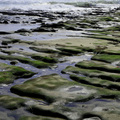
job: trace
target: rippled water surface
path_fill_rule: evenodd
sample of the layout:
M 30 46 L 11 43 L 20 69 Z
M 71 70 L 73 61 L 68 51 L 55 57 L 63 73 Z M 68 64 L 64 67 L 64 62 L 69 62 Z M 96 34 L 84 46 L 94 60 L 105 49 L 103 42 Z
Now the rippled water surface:
M 101 0 L 3 0 L 5 1 L 1 0 L 0 1 L 0 10 L 16 9 L 22 9 L 27 10 L 34 9 L 39 10 L 37 9 L 42 10 L 55 10 L 53 11 L 58 10 L 71 10 L 80 9 L 77 5 L 77 7 L 73 5 L 78 4 L 78 5 L 82 2 L 89 2 L 94 3 L 99 1 Z M 114 0 L 114 2 L 118 4 L 120 0 Z M 113 0 L 106 0 L 107 1 L 112 1 L 113 3 Z M 73 3 L 71 4 L 64 4 L 66 3 Z M 106 1 L 104 0 L 102 0 L 104 1 Z

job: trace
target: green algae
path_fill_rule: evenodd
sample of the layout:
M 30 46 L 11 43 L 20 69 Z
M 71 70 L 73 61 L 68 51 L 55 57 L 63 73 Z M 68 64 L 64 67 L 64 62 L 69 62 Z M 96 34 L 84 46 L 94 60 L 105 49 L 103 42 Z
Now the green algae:
M 39 55 L 35 55 L 35 54 L 31 56 L 33 59 L 39 60 L 49 63 L 57 63 L 59 61 L 57 59 L 50 57 L 45 56 L 45 57 Z
M 106 16 L 104 17 L 100 17 L 99 20 L 102 21 L 113 21 L 114 19 L 114 18 L 110 16 Z
M 90 90 L 90 88 L 95 90 L 97 91 L 95 95 L 94 93 L 94 98 L 96 97 L 100 98 L 113 99 L 119 99 L 120 95 L 119 88 L 117 90 L 117 85 L 118 87 L 120 86 L 116 84 L 118 83 L 112 83 L 108 81 L 101 79 L 97 78 L 99 79 L 95 78 L 91 79 L 93 78 L 90 78 L 86 77 L 88 78 L 81 77 L 73 74 L 69 76 L 71 77 L 71 78 L 76 81 L 80 83 L 81 83 L 81 85 L 89 88 Z M 106 83 L 101 83 L 104 82 Z
M 120 42 L 120 38 L 118 38 L 120 37 L 116 38 L 112 36 L 108 36 L 100 34 L 96 35 L 86 36 L 88 37 L 98 39 L 100 39 L 110 41 Z
M 75 65 L 75 66 L 88 69 L 95 69 L 103 71 L 116 73 L 120 73 L 120 68 L 118 68 L 109 64 L 103 62 L 91 61 L 83 61 L 78 63 Z
M 113 26 L 106 29 L 109 31 L 120 31 L 120 25 L 116 25 L 118 26 Z
M 113 82 L 103 79 L 96 78 L 84 77 L 79 76 L 75 75 L 71 75 L 70 77 L 74 80 L 81 83 L 86 84 L 93 86 L 104 88 L 112 90 L 118 90 L 119 92 L 120 88 L 120 83 L 118 82 Z
M 59 50 L 63 52 L 72 53 L 70 54 L 75 54 L 82 53 L 82 50 L 78 49 L 70 48 L 71 47 L 67 48 L 63 47 L 65 48 L 56 48 Z
M 20 56 L 16 56 L 6 55 L 0 55 L 0 58 L 6 60 L 17 60 L 23 63 L 28 64 L 29 64 L 38 68 L 44 68 L 49 66 L 50 64 L 42 61 L 36 60 L 32 60 L 29 58 L 24 57 Z
M 120 59 L 120 55 L 116 55 L 104 54 L 98 54 L 94 56 L 93 55 L 92 60 L 104 61 L 103 62 L 111 63 L 115 61 L 119 61 Z
M 9 39 L 11 40 L 6 40 L 2 41 L 2 45 L 6 45 L 10 44 L 19 43 L 21 41 L 18 39 Z
M 102 71 L 95 69 L 87 69 L 76 67 L 69 66 L 67 67 L 61 72 L 71 74 L 72 73 L 81 74 L 91 77 L 97 77 L 103 79 L 107 79 L 107 80 L 119 82 L 120 80 L 120 75 L 116 73 L 111 73 Z
M 52 53 L 58 53 L 60 51 L 56 50 L 45 48 L 32 47 L 28 47 L 31 49 L 35 51 L 39 52 Z
M 61 100 L 68 100 L 66 101 L 81 99 L 85 98 L 86 96 L 79 94 L 76 93 L 78 92 L 69 92 L 69 89 L 75 86 L 76 86 L 80 87 L 78 83 L 77 82 L 69 81 L 56 74 L 50 74 L 52 75 L 48 75 L 40 77 L 33 79 L 27 81 L 21 85 L 16 85 L 11 88 L 11 92 L 13 92 L 20 95 L 24 96 L 28 96 L 36 98 L 41 98 L 46 101 L 51 102 L 49 103 Z M 87 93 L 87 97 L 92 94 L 92 93 L 91 89 L 89 92 L 91 93 Z
M 0 69 L 3 71 L 0 71 L 0 83 L 7 83 L 5 84 L 13 82 L 15 79 L 21 78 L 25 78 L 33 76 L 35 73 L 34 73 L 30 71 L 26 70 L 23 68 L 16 66 L 9 65 L 2 63 L 0 63 L 1 67 L 0 65 Z
M 18 98 L 6 95 L 0 95 L 0 105 L 5 108 L 13 110 L 14 109 L 20 108 L 20 107 L 24 106 L 24 104 L 25 100 L 21 98 Z

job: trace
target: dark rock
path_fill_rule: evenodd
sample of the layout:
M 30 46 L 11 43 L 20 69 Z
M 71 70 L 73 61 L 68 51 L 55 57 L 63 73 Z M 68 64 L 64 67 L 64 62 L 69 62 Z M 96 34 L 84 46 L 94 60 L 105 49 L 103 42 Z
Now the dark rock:
M 11 48 L 13 46 L 9 46 L 5 45 L 6 46 L 0 46 L 0 48 Z
M 32 31 L 25 29 L 20 29 L 14 32 L 16 33 L 27 32 L 31 33 L 30 32 Z
M 0 35 L 8 34 L 12 34 L 10 32 L 2 31 L 0 31 Z
M 4 23 L 2 24 L 8 24 L 10 23 L 6 20 L 2 22 Z
M 47 28 L 39 27 L 35 29 L 32 29 L 32 32 L 56 32 L 56 30 L 52 28 Z
M 19 62 L 15 61 L 11 61 L 10 64 L 13 65 L 17 64 Z
M 17 21 L 13 21 L 15 20 L 12 21 L 10 22 L 16 24 L 21 22 Z
M 38 19 L 33 20 L 40 23 L 42 23 L 42 19 L 40 18 Z
M 18 49 L 21 50 L 25 50 L 22 48 Z
M 8 45 L 8 43 L 3 41 L 2 42 L 1 44 L 4 45 Z
M 64 23 L 65 22 L 58 22 L 58 23 L 46 24 L 42 24 L 42 27 L 48 27 L 57 28 L 61 28 L 65 26 Z

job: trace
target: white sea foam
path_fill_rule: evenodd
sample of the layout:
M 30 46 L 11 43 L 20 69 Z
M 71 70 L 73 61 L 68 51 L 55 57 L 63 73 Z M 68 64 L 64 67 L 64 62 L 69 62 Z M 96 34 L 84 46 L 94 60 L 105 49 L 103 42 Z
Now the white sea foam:
M 67 3 L 67 2 L 72 3 L 76 3 L 76 4 L 80 2 L 90 2 L 95 3 L 92 1 L 100 1 L 98 0 L 0 0 L 0 10 L 5 10 L 16 9 L 31 10 L 47 10 L 51 11 L 49 10 L 54 11 L 68 11 L 75 10 L 73 11 L 80 10 L 82 9 L 79 7 L 78 7 L 71 5 L 64 4 L 64 2 Z M 114 6 L 115 7 L 119 6 L 117 5 L 119 4 L 115 5 Z M 53 4 L 53 2 L 56 2 L 56 4 Z M 104 7 L 111 7 L 107 5 L 107 6 Z M 106 1 L 110 1 L 112 0 L 108 0 Z M 101 4 L 102 6 L 104 5 L 102 4 Z M 113 5 L 111 6 L 112 8 L 113 6 Z

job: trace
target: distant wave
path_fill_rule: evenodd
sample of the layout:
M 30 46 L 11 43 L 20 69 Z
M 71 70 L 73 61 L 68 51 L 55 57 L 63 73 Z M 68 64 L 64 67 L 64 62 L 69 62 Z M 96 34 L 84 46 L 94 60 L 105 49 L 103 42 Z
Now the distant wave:
M 91 1 L 103 1 L 101 0 L 0 0 L 0 10 L 7 10 L 16 9 L 31 10 L 45 10 L 60 11 L 64 11 L 64 10 L 68 11 L 72 10 L 76 10 L 81 9 L 78 7 L 82 6 L 79 4 L 82 2 L 90 2 L 95 4 L 96 3 Z M 117 1 L 116 2 L 120 1 L 120 0 L 113 0 L 115 1 L 113 2 Z M 113 1 L 111 0 L 106 0 L 109 1 Z
M 26 2 L 26 4 L 39 3 L 41 1 L 39 0 L 0 0 L 0 4 L 25 4 Z
M 26 4 L 24 3 L 28 4 L 37 3 L 41 3 L 46 2 L 44 3 L 49 2 L 70 2 L 68 3 L 73 2 L 73 3 L 80 2 L 86 2 L 99 1 L 103 2 L 108 1 L 117 2 L 115 1 L 120 2 L 120 0 L 0 0 L 0 4 Z

